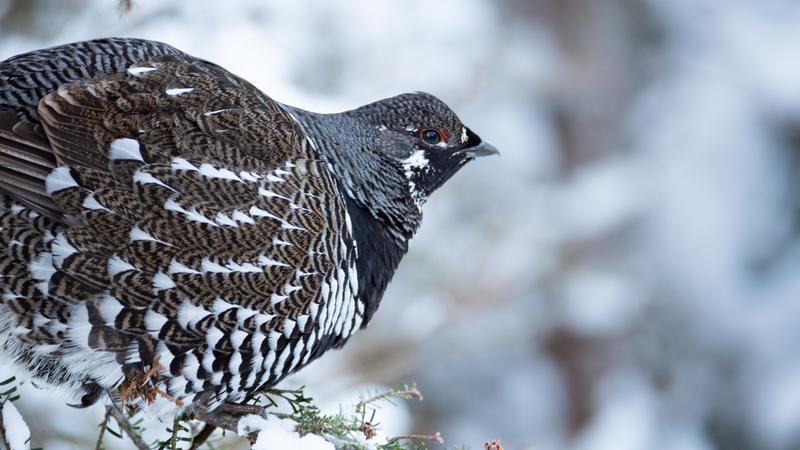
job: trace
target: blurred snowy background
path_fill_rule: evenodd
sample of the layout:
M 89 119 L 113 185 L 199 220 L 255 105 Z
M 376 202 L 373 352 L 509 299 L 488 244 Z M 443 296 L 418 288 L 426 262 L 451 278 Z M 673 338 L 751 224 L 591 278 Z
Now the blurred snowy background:
M 371 388 L 415 380 L 425 395 L 425 402 L 384 408 L 378 416 L 390 434 L 441 431 L 449 445 L 464 444 L 474 449 L 496 436 L 509 449 L 642 450 L 800 449 L 800 161 L 800 2 L 729 0 L 420 0 L 327 2 L 246 0 L 169 2 L 140 0 L 130 15 L 120 16 L 113 0 L 0 0 L 0 59 L 45 46 L 103 36 L 134 36 L 160 40 L 218 63 L 249 80 L 280 101 L 318 111 L 340 111 L 406 91 L 427 90 L 449 103 L 470 127 L 499 146 L 504 155 L 470 164 L 428 202 L 424 223 L 372 323 L 342 351 L 328 354 L 284 386 L 304 385 L 332 411 Z M 50 450 L 93 447 L 102 408 L 84 412 L 63 407 L 63 399 L 25 387 L 19 409 L 29 420 L 35 444 Z

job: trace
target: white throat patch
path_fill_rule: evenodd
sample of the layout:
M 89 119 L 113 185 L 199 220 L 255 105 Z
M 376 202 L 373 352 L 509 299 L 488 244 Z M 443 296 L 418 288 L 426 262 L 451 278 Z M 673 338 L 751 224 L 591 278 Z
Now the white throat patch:
M 412 155 L 405 159 L 401 161 L 401 162 L 406 173 L 406 176 L 410 178 L 412 173 L 413 173 L 413 169 L 428 169 L 429 162 L 425 155 L 425 150 L 416 150 Z
M 401 161 L 408 184 L 410 194 L 412 199 L 419 210 L 422 211 L 422 206 L 427 197 L 416 188 L 416 183 L 413 181 L 414 171 L 426 171 L 430 170 L 429 164 L 429 160 L 426 158 L 424 150 L 417 150 L 409 157 Z

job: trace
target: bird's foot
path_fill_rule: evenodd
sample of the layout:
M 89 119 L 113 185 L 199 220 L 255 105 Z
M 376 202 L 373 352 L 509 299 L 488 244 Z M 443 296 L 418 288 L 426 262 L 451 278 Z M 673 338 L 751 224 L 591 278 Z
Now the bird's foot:
M 225 402 L 212 411 L 208 411 L 205 407 L 198 407 L 193 411 L 194 419 L 204 422 L 206 425 L 194 438 L 190 450 L 199 448 L 210 436 L 213 431 L 217 428 L 230 431 L 239 434 L 239 420 L 244 417 L 250 415 L 257 415 L 266 419 L 265 407 L 256 405 L 242 404 Z M 243 436 L 252 440 L 253 436 Z

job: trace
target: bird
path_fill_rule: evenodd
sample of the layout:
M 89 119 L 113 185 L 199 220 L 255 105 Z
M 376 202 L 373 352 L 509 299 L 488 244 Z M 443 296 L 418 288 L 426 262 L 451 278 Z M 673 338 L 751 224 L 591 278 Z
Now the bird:
M 11 57 L 0 64 L 0 354 L 42 384 L 58 386 L 71 392 L 80 408 L 104 398 L 144 404 L 161 395 L 184 407 L 195 405 L 210 411 L 271 387 L 330 350 L 339 348 L 371 320 L 421 221 L 423 206 L 431 194 L 474 158 L 499 153 L 493 145 L 470 130 L 446 104 L 433 95 L 419 92 L 398 95 L 340 113 L 321 114 L 280 103 L 226 69 L 160 42 L 130 38 L 105 38 L 56 46 Z

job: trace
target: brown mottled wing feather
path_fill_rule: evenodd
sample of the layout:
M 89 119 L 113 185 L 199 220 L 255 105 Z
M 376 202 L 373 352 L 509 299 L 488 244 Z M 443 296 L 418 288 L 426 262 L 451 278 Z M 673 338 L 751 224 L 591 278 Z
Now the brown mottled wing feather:
M 55 158 L 40 127 L 19 119 L 13 109 L 0 110 L 0 189 L 13 194 L 25 204 L 53 218 L 58 218 L 61 214 L 58 208 L 46 192 L 44 185 L 44 179 L 55 166 Z
M 0 63 L 0 190 L 10 193 L 20 202 L 53 219 L 63 220 L 60 210 L 44 190 L 44 177 L 58 164 L 42 129 L 37 109 L 40 99 L 64 83 L 96 78 L 123 71 L 132 64 L 167 54 L 185 55 L 178 50 L 164 43 L 128 38 L 106 38 L 63 45 L 14 56 Z
M 274 383 L 349 336 L 360 325 L 362 312 L 354 299 L 357 288 L 350 223 L 335 181 L 296 123 L 279 105 L 246 82 L 213 64 L 182 55 L 159 56 L 124 73 L 60 86 L 40 102 L 38 110 L 57 165 L 33 194 L 51 199 L 72 226 L 56 225 L 43 231 L 40 213 L 54 209 L 53 204 L 39 206 L 33 195 L 24 195 L 26 209 L 11 205 L 3 218 L 39 237 L 30 248 L 29 265 L 19 270 L 24 286 L 10 291 L 14 301 L 23 302 L 16 331 L 21 341 L 34 345 L 27 350 L 34 365 L 45 366 L 50 358 L 58 358 L 72 376 L 110 388 L 152 366 L 158 366 L 158 385 L 175 397 L 192 399 L 196 392 L 211 393 L 213 403 Z M 43 314 L 48 307 L 59 313 Z

